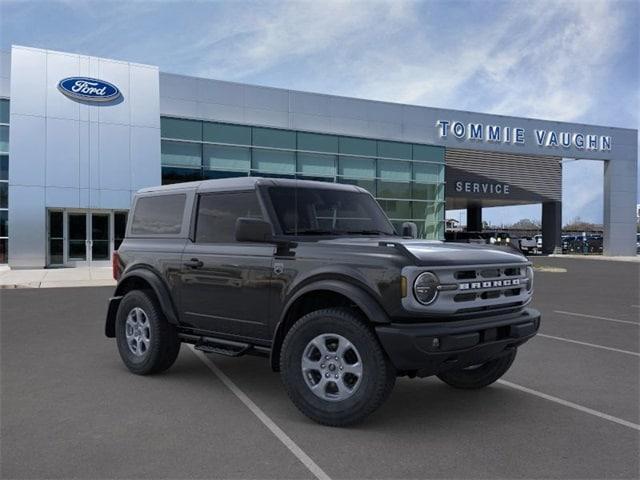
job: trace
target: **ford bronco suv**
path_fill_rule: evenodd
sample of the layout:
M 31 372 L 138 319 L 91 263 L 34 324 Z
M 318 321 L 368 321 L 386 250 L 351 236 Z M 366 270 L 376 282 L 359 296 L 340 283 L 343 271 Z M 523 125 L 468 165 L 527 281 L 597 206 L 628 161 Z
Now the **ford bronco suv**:
M 105 336 L 114 337 L 122 360 L 131 372 L 143 375 L 166 371 L 175 361 L 182 342 L 204 352 L 236 356 L 251 354 L 269 357 L 273 371 L 279 371 L 289 397 L 302 413 L 318 422 L 336 427 L 358 422 L 379 407 L 389 395 L 398 376 L 421 377 L 434 375 L 455 388 L 478 389 L 497 381 L 510 367 L 520 346 L 537 333 L 541 315 L 530 307 L 534 273 L 527 259 L 519 253 L 485 245 L 452 244 L 415 239 L 415 224 L 405 224 L 400 237 L 372 195 L 357 186 L 308 181 L 246 177 L 177 184 L 145 189 L 136 193 L 124 240 L 113 260 L 114 276 L 119 282 L 109 302 Z

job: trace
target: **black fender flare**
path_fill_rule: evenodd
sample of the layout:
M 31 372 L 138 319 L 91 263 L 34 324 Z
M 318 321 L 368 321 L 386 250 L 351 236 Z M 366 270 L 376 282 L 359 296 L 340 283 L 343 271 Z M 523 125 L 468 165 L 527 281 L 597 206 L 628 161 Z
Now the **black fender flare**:
M 364 314 L 370 322 L 380 324 L 389 323 L 390 319 L 385 311 L 376 299 L 362 287 L 340 279 L 324 279 L 313 281 L 300 288 L 290 297 L 282 311 L 280 318 L 274 332 L 272 344 L 270 360 L 271 366 L 274 371 L 279 371 L 279 359 L 280 347 L 284 339 L 285 331 L 285 321 L 291 308 L 299 298 L 314 291 L 330 291 L 344 296 L 350 299 Z
M 158 273 L 149 268 L 142 267 L 138 267 L 127 272 L 120 278 L 112 300 L 110 300 L 110 304 L 115 304 L 115 308 L 109 307 L 105 328 L 106 335 L 110 337 L 115 335 L 115 322 L 117 314 L 117 306 L 119 306 L 120 301 L 129 289 L 127 287 L 132 279 L 137 279 L 142 280 L 151 287 L 164 315 L 170 324 L 178 325 L 178 315 L 170 293 L 169 289 Z

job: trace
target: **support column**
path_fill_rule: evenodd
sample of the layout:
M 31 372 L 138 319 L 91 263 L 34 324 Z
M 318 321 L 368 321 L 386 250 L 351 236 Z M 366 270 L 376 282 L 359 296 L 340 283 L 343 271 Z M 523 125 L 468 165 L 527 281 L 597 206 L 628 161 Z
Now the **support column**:
M 617 256 L 636 256 L 636 227 L 637 179 L 637 142 L 629 148 L 628 156 L 613 159 L 605 162 L 604 171 L 604 196 L 603 201 L 604 207 L 603 224 L 604 228 L 603 249 L 604 255 Z
M 481 205 L 468 205 L 467 208 L 467 231 L 482 231 L 482 209 Z
M 552 201 L 542 203 L 542 239 L 543 241 L 542 250 L 544 254 L 558 253 L 562 253 L 561 244 L 562 218 L 562 203 L 558 201 Z

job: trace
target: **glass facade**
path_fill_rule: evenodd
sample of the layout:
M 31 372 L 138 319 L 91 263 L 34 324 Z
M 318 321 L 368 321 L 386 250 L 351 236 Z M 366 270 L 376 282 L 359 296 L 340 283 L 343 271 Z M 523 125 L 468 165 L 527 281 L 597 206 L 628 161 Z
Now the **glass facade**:
M 367 189 L 380 203 L 398 231 L 404 221 L 415 221 L 421 238 L 444 239 L 444 148 L 426 145 L 368 139 L 268 128 L 161 117 L 162 183 L 166 184 L 204 179 L 249 176 L 295 178 L 352 184 Z
M 9 235 L 8 214 L 8 195 L 9 187 L 8 183 L 9 165 L 9 99 L 0 99 L 0 264 L 4 264 L 8 263 L 8 239 Z

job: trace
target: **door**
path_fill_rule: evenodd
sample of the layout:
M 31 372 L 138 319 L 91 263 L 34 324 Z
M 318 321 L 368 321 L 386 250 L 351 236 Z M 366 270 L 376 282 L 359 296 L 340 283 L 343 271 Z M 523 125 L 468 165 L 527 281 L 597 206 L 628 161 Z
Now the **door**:
M 271 290 L 272 268 L 274 248 L 271 244 L 235 242 L 235 222 L 238 217 L 263 218 L 255 191 L 242 192 L 200 194 L 198 201 L 194 240 L 188 242 L 182 257 L 183 264 L 180 281 L 180 302 L 181 318 L 185 326 L 218 334 L 255 339 L 269 339 L 269 297 Z
M 108 211 L 91 211 L 57 210 L 53 209 L 48 211 L 47 220 L 48 239 L 47 250 L 47 266 L 65 266 L 69 267 L 84 266 L 109 266 L 112 253 L 123 240 L 127 217 L 127 212 L 123 211 L 114 212 Z
M 75 262 L 87 262 L 87 257 L 88 238 L 87 233 L 87 213 L 67 213 L 67 251 L 68 261 Z
M 91 216 L 91 237 L 89 240 L 89 244 L 91 248 L 91 262 L 100 261 L 110 261 L 110 213 L 93 213 Z

